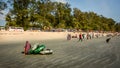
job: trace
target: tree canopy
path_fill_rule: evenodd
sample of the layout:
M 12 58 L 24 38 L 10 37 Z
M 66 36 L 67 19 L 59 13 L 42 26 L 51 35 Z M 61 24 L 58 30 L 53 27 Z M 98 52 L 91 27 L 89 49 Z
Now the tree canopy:
M 82 12 L 80 9 L 76 8 L 71 8 L 69 3 L 54 2 L 50 0 L 10 0 L 12 5 L 12 9 L 10 9 L 10 10 L 6 16 L 6 20 L 7 22 L 6 26 L 16 26 L 23 27 L 25 30 L 31 27 L 37 27 L 43 29 L 60 28 L 70 29 L 74 29 L 91 30 L 95 30 L 112 31 L 120 31 L 119 26 L 120 28 L 120 24 L 116 24 L 116 23 L 112 18 L 108 18 L 101 15 L 99 15 L 91 11 L 92 12 Z

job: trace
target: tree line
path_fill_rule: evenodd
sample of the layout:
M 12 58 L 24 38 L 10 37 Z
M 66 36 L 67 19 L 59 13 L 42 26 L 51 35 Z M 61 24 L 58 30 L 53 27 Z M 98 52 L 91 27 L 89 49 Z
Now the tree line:
M 69 3 L 53 2 L 55 1 L 49 0 L 8 0 L 11 5 L 11 7 L 7 15 L 6 14 L 6 18 L 7 24 L 6 22 L 6 27 L 9 26 L 23 27 L 25 31 L 26 29 L 33 27 L 40 28 L 44 30 L 48 30 L 53 28 L 57 28 L 72 29 L 91 30 L 95 30 L 110 31 L 120 31 L 120 23 L 117 23 L 111 18 L 104 17 L 103 15 L 99 15 L 91 11 L 92 12 L 83 12 L 79 9 L 77 8 L 71 8 Z

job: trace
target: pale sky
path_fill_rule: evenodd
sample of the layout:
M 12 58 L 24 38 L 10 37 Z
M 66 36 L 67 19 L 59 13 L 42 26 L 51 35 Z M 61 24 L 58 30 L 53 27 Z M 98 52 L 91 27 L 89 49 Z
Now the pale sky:
M 86 12 L 92 11 L 98 14 L 98 15 L 102 15 L 108 18 L 112 18 L 113 19 L 117 22 L 120 22 L 120 9 L 119 5 L 120 7 L 119 3 L 120 5 L 120 0 L 64 0 L 64 2 L 66 2 L 70 3 L 72 8 L 74 8 L 75 7 L 80 9 L 81 11 Z
M 73 8 L 77 8 L 84 12 L 88 12 L 92 11 L 98 14 L 98 15 L 102 15 L 108 18 L 112 18 L 113 19 L 117 22 L 120 22 L 120 10 L 119 5 L 120 7 L 119 3 L 120 5 L 120 0 L 53 0 L 56 1 L 65 3 L 68 2 L 71 6 Z

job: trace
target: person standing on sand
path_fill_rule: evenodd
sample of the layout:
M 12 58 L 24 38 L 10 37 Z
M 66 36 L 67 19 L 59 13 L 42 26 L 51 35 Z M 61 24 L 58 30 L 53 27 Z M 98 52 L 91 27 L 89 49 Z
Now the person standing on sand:
M 67 36 L 67 40 L 71 40 L 71 34 L 68 34 Z
M 82 38 L 84 41 L 85 38 L 85 34 L 82 34 Z
M 89 33 L 87 33 L 87 41 L 89 38 Z
M 82 34 L 80 32 L 79 37 L 79 42 L 81 40 L 82 43 Z
M 26 56 L 27 53 L 28 55 L 31 48 L 31 45 L 27 40 L 24 48 L 24 52 Z
M 69 33 L 67 36 L 67 40 L 69 40 Z

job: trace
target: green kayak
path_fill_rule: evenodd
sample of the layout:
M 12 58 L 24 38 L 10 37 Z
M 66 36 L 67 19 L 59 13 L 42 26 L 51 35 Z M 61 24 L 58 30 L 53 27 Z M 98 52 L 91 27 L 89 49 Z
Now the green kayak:
M 38 44 L 36 49 L 34 50 L 31 49 L 29 52 L 31 53 L 29 54 L 41 54 L 39 53 L 45 49 L 45 45 L 41 44 L 43 45 Z

